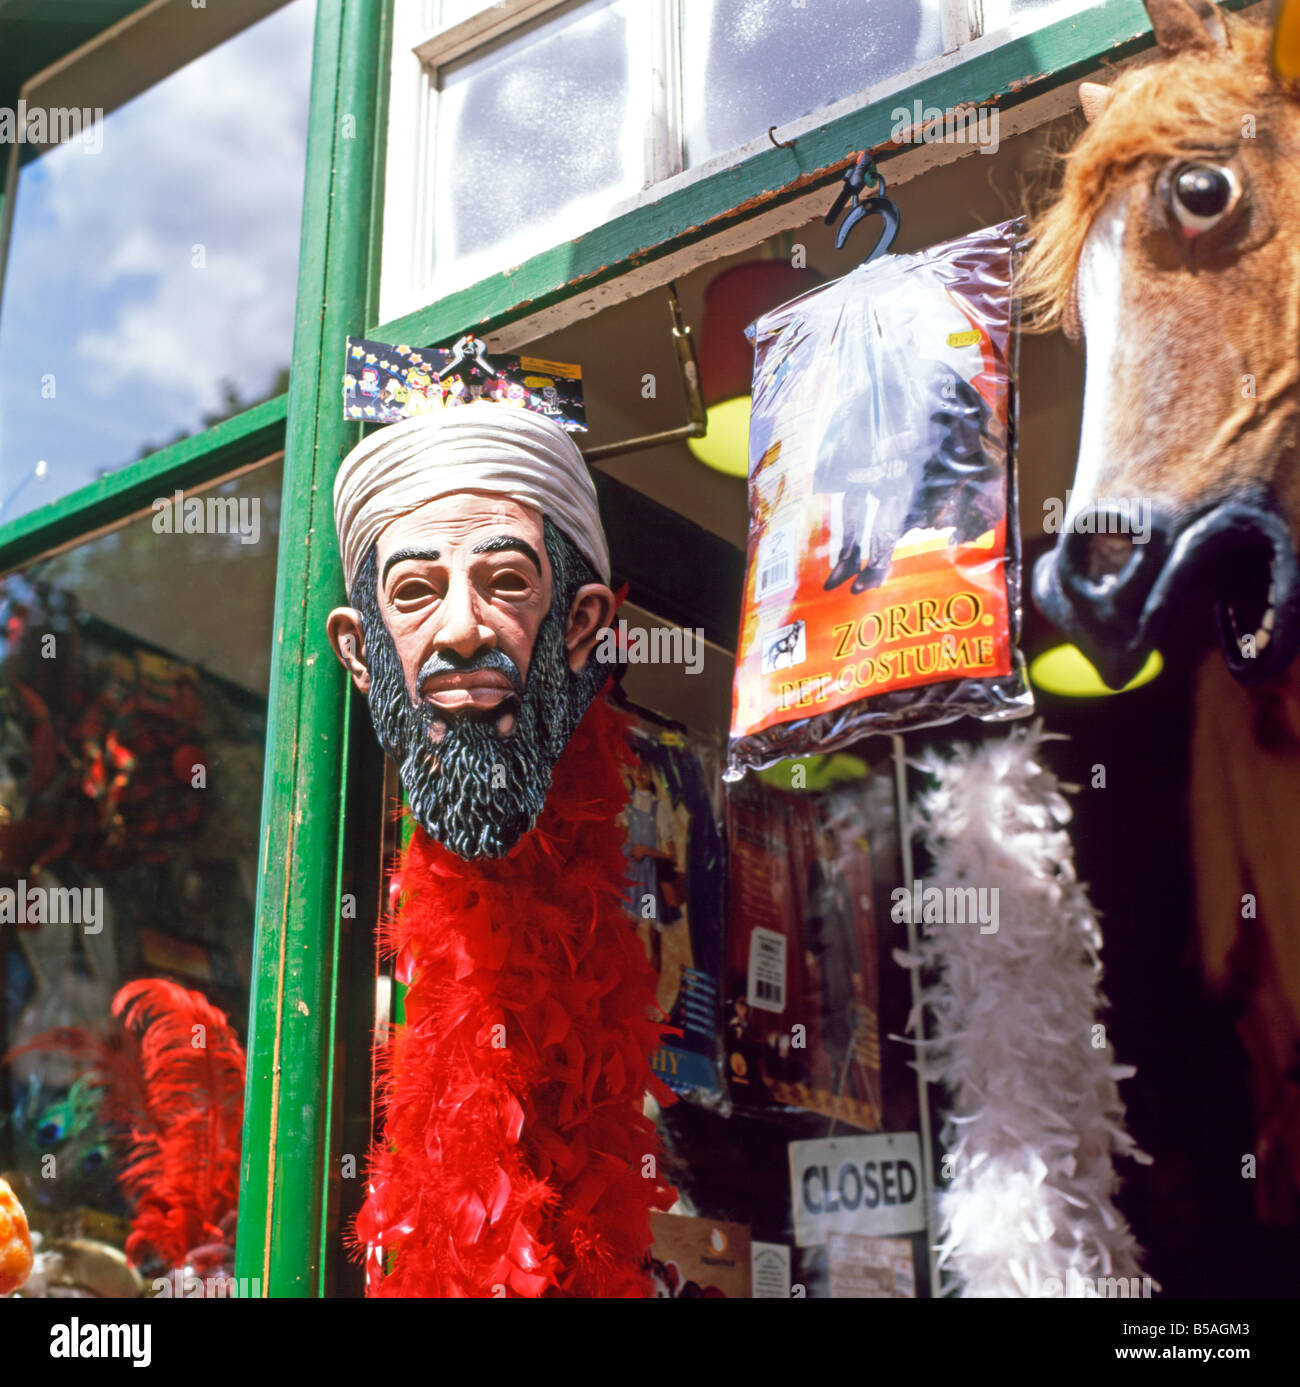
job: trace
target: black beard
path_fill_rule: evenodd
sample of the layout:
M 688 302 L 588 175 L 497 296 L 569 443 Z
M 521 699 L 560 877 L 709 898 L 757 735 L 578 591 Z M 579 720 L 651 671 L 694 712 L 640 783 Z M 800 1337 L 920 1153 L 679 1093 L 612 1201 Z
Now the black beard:
M 535 824 L 549 793 L 554 766 L 606 674 L 593 660 L 575 675 L 569 668 L 563 626 L 578 585 L 598 580 L 566 538 L 545 521 L 546 548 L 553 572 L 553 607 L 540 626 L 522 691 L 488 711 L 469 710 L 452 715 L 423 699 L 411 699 L 392 637 L 377 608 L 377 560 L 373 550 L 360 572 L 352 601 L 361 614 L 371 682 L 368 701 L 375 732 L 385 751 L 397 765 L 413 816 L 429 836 L 463 859 L 503 857 Z M 450 655 L 437 655 L 416 680 L 417 687 L 435 669 L 502 669 L 519 690 L 518 670 L 501 652 L 490 650 L 460 662 Z M 517 722 L 508 736 L 499 735 L 495 723 L 512 710 Z

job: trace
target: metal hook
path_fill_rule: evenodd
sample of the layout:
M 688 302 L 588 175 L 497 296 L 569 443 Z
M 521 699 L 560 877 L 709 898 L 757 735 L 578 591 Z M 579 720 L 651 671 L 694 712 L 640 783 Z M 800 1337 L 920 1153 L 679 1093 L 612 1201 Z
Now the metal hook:
M 770 141 L 774 147 L 784 149 L 794 148 L 797 141 L 793 140 L 785 142 L 776 139 L 775 132 L 777 127 L 773 125 L 769 127 L 768 133 Z
M 868 263 L 888 252 L 901 225 L 901 214 L 896 204 L 886 194 L 886 183 L 869 151 L 864 150 L 844 176 L 843 185 L 824 220 L 827 226 L 833 225 L 847 204 L 853 203 L 837 232 L 836 249 L 842 249 L 853 226 L 869 215 L 880 214 L 883 224 L 882 231 L 874 247 L 863 263 Z M 868 183 L 873 190 L 872 195 L 864 199 L 859 196 Z

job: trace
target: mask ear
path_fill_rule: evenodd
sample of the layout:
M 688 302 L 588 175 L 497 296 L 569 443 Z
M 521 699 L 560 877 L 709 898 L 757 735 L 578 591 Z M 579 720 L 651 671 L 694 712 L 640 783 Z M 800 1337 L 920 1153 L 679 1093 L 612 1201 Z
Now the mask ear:
M 600 636 L 601 631 L 609 625 L 617 605 L 612 591 L 603 584 L 587 584 L 578 589 L 571 607 L 564 637 L 569 666 L 574 673 L 585 667 Z
M 1094 123 L 1105 110 L 1113 96 L 1113 89 L 1107 85 L 1084 81 L 1078 87 L 1081 107 L 1086 120 L 1089 124 Z
M 1214 0 L 1143 0 L 1158 44 L 1165 53 L 1172 54 L 1195 50 L 1210 51 L 1228 49 L 1229 40 L 1225 21 Z
M 327 620 L 326 627 L 328 639 L 339 661 L 346 668 L 358 690 L 363 694 L 368 694 L 371 682 L 370 673 L 366 664 L 360 612 L 348 607 L 333 609 Z

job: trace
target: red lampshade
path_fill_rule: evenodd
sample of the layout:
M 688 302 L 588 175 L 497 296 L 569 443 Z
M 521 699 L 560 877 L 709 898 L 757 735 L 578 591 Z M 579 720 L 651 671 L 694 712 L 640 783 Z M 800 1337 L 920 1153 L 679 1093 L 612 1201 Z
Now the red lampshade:
M 763 314 L 821 283 L 823 277 L 811 269 L 797 268 L 781 258 L 746 262 L 729 268 L 714 278 L 705 290 L 698 351 L 702 395 L 706 407 L 751 393 L 754 348 L 745 335 L 745 328 Z

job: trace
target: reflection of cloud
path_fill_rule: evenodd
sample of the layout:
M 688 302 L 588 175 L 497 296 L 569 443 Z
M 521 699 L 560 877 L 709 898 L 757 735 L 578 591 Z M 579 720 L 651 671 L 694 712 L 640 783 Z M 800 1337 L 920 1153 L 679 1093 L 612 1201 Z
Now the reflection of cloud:
M 7 485 L 29 467 L 28 456 L 49 456 L 57 492 L 92 479 L 97 468 L 128 462 L 145 442 L 201 426 L 201 415 L 221 405 L 220 380 L 230 378 L 244 394 L 264 391 L 290 354 L 299 234 L 314 0 L 297 0 L 104 118 L 102 154 L 88 155 L 75 145 L 58 148 L 22 171 L 0 335 L 0 455 Z M 42 401 L 39 378 L 48 371 L 57 376 L 57 399 Z M 23 499 L 29 506 L 51 498 L 33 485 Z M 203 246 L 207 268 L 193 267 L 195 245 Z
M 84 267 L 87 278 L 98 286 L 108 286 L 120 277 L 131 274 L 153 275 L 161 261 L 159 241 L 151 229 L 144 226 L 136 226 L 129 231 L 123 241 L 112 249 L 108 257 L 102 263 L 92 262 Z
M 206 269 L 192 268 L 188 248 L 155 277 L 155 287 L 148 296 L 123 302 L 109 328 L 85 331 L 75 345 L 78 357 L 87 364 L 89 393 L 102 399 L 137 386 L 167 391 L 182 424 L 218 402 L 217 382 L 226 377 L 252 390 L 264 388 L 276 368 L 288 360 L 289 342 L 284 331 L 292 311 L 292 277 L 288 305 L 271 281 L 266 263 L 250 249 L 209 259 Z

